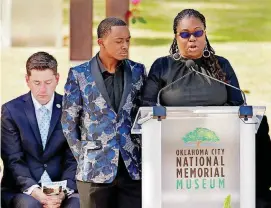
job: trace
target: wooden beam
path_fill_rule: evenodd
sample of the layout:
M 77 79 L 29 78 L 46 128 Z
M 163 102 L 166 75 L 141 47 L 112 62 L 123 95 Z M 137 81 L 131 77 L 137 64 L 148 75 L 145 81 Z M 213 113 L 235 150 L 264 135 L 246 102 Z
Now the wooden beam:
M 92 56 L 92 38 L 93 40 L 92 30 L 93 22 L 92 24 L 93 18 L 93 0 L 70 0 L 70 60 L 73 61 L 77 61 L 88 60 L 93 57 Z
M 128 23 L 128 22 L 125 16 L 127 11 L 129 10 L 129 6 L 130 0 L 106 0 L 106 17 L 116 17 L 120 18 L 126 22 Z

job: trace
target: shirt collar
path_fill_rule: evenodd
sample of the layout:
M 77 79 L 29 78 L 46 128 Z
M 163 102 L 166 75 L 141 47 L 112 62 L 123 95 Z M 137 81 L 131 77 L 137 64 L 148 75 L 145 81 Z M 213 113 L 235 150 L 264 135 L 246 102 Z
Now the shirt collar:
M 106 71 L 107 71 L 102 63 L 100 59 L 99 54 L 97 54 L 97 60 L 99 68 L 101 72 L 102 73 Z
M 46 105 L 44 105 L 46 108 L 47 109 L 51 112 L 52 112 L 53 108 L 54 96 L 55 98 L 54 92 L 53 95 L 50 100 Z M 31 95 L 35 109 L 35 110 L 39 110 L 43 105 L 40 104 L 35 98 L 31 92 Z
M 99 52 L 96 57 L 97 57 L 98 66 L 99 66 L 101 73 L 107 72 L 107 70 L 102 63 L 100 57 L 99 56 Z M 118 65 L 117 66 L 117 70 L 123 65 L 124 61 L 120 61 Z

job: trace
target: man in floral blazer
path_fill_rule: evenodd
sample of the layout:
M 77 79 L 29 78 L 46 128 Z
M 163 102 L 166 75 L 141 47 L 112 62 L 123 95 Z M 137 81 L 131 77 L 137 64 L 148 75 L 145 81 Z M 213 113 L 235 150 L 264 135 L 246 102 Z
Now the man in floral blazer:
M 146 74 L 144 65 L 132 61 L 127 59 L 130 39 L 130 32 L 125 22 L 117 18 L 110 17 L 104 20 L 100 23 L 97 30 L 100 49 L 97 55 L 88 62 L 70 69 L 65 89 L 65 94 L 63 100 L 63 109 L 62 122 L 63 130 L 72 151 L 78 163 L 77 173 L 76 177 L 80 198 L 80 205 L 84 208 L 141 208 L 141 142 L 139 138 L 131 134 L 131 127 L 140 103 L 140 97 L 141 91 Z

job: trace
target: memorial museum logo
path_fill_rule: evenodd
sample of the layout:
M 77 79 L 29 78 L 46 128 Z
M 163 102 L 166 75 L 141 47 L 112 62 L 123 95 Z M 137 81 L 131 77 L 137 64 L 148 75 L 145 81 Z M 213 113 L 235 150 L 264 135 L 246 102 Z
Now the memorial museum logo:
M 216 134 L 212 131 L 206 128 L 196 128 L 196 129 L 186 134 L 182 139 L 186 145 L 189 144 L 196 145 L 197 148 L 199 148 L 201 143 L 204 143 L 208 145 L 214 143 L 219 142 L 220 140 Z
M 224 148 L 218 148 L 218 144 L 220 139 L 215 132 L 210 130 L 206 128 L 196 128 L 196 129 L 184 135 L 182 139 L 185 148 L 177 149 L 176 152 L 176 189 L 180 190 L 187 189 L 221 189 L 225 188 L 225 172 L 224 170 L 225 164 L 224 160 L 225 150 Z

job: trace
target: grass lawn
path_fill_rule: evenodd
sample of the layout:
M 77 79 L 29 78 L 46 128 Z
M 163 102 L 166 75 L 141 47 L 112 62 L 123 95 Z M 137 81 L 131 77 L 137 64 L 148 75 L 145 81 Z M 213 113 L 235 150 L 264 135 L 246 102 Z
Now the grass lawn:
M 172 0 L 142 0 L 142 16 L 144 16 L 149 23 L 145 25 L 140 24 L 134 25 L 134 27 L 147 29 L 150 28 L 155 31 L 168 31 L 172 32 L 172 22 L 177 13 L 186 8 L 193 8 L 198 10 L 203 13 L 207 20 L 207 27 L 208 33 L 211 37 L 212 42 L 253 41 L 271 41 L 270 33 L 271 31 L 271 0 L 261 0 L 257 1 L 253 0 L 208 0 L 203 1 L 189 0 L 190 1 Z
M 253 0 L 191 0 L 187 1 L 177 0 L 142 0 L 140 7 L 141 13 L 139 14 L 146 19 L 147 24 L 138 23 L 134 24 L 131 23 L 131 31 L 138 31 L 140 35 L 136 35 L 132 40 L 132 44 L 149 46 L 158 45 L 167 45 L 171 43 L 173 34 L 172 33 L 172 25 L 174 17 L 183 9 L 188 8 L 193 8 L 198 10 L 205 15 L 207 22 L 207 30 L 208 36 L 211 42 L 267 42 L 271 41 L 271 0 L 261 0 L 257 1 Z M 94 8 L 94 28 L 93 32 L 96 37 L 96 29 L 99 22 L 105 18 L 105 0 L 93 0 Z M 66 6 L 64 10 L 64 23 L 68 25 L 68 7 Z M 148 35 L 144 35 L 143 31 L 148 31 Z M 64 0 L 65 4 L 68 4 L 69 0 Z

